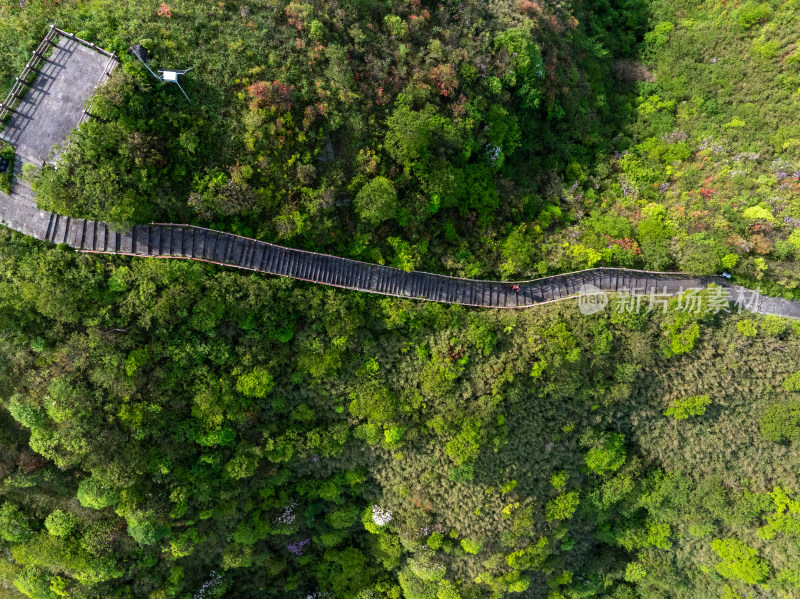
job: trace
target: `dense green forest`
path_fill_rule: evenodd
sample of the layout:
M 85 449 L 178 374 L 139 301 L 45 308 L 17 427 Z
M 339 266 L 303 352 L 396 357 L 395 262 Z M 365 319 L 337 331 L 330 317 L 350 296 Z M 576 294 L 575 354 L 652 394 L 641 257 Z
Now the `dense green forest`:
M 383 298 L 191 262 L 90 256 L 0 230 L 0 599 L 155 599 L 265 598 L 454 599 L 500 598 L 733 599 L 800 596 L 800 322 L 742 313 L 680 310 L 677 297 L 665 313 L 610 309 L 584 316 L 573 301 L 517 311 L 493 311 Z M 106 219 L 120 227 L 148 221 L 192 223 L 288 245 L 404 268 L 481 278 L 527 278 L 601 265 L 733 275 L 739 283 L 800 299 L 800 47 L 800 1 L 639 0 L 301 1 L 0 0 L 0 94 L 6 94 L 51 22 L 120 55 L 122 64 L 91 101 L 94 118 L 74 132 L 56 167 L 31 173 L 40 206 L 66 214 Z M 126 49 L 135 42 L 148 49 L 152 68 L 195 68 L 182 79 L 191 103 L 174 86 L 159 84 Z

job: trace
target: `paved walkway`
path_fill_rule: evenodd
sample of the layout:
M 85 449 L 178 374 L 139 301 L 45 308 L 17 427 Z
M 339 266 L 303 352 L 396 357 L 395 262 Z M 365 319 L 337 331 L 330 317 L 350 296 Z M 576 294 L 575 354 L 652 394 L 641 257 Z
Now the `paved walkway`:
M 108 57 L 62 35 L 47 60 L 41 63 L 39 73 L 5 128 L 0 133 L 0 138 L 16 146 L 18 154 L 24 161 L 40 165 L 47 160 L 53 146 L 64 142 L 70 132 L 76 128 L 81 121 L 86 101 L 92 96 L 96 87 L 104 78 L 109 61 Z

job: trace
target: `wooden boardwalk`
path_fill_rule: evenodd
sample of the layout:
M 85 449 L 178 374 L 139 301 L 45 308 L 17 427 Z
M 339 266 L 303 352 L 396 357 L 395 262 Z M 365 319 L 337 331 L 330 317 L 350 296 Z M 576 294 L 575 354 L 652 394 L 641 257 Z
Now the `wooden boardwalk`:
M 352 290 L 396 297 L 489 308 L 513 309 L 594 294 L 598 290 L 606 292 L 626 292 L 647 297 L 641 298 L 641 310 L 647 309 L 650 301 L 656 302 L 692 288 L 703 288 L 714 282 L 726 291 L 730 300 L 751 311 L 800 319 L 800 302 L 764 297 L 744 288 L 731 285 L 722 277 L 693 277 L 680 273 L 661 273 L 611 268 L 600 268 L 515 283 L 464 279 L 417 271 L 407 272 L 394 268 L 280 246 L 227 233 L 186 225 L 164 224 L 140 225 L 127 232 L 116 232 L 104 223 L 91 220 L 75 219 L 41 211 L 34 215 L 25 210 L 10 215 L 12 220 L 17 216 L 25 218 L 27 223 L 10 223 L 8 215 L 4 217 L 0 198 L 0 219 L 12 227 L 44 241 L 67 245 L 81 252 L 115 254 L 144 257 L 191 259 Z M 519 291 L 512 290 L 514 284 L 519 285 Z

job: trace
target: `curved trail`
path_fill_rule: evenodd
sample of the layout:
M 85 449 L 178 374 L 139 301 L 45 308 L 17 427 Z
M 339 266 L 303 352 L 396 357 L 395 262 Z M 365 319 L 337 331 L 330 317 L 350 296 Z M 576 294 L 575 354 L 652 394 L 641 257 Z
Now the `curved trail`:
M 518 282 L 519 292 L 511 287 L 516 283 L 465 279 L 416 271 L 407 272 L 394 268 L 280 246 L 231 234 L 188 225 L 164 224 L 140 225 L 127 232 L 112 231 L 105 223 L 91 220 L 75 219 L 39 210 L 28 201 L 19 201 L 0 194 L 0 222 L 11 228 L 41 240 L 65 244 L 81 252 L 114 254 L 147 257 L 190 259 L 369 293 L 477 307 L 513 309 L 578 297 L 584 284 L 608 292 L 627 291 L 646 296 L 640 299 L 642 309 L 647 309 L 651 300 L 655 309 L 659 309 L 658 300 L 694 288 L 703 288 L 714 282 L 726 291 L 728 300 L 749 311 L 800 319 L 800 302 L 767 297 L 729 283 L 722 277 L 693 277 L 680 273 L 663 273 L 612 268 L 600 268 Z

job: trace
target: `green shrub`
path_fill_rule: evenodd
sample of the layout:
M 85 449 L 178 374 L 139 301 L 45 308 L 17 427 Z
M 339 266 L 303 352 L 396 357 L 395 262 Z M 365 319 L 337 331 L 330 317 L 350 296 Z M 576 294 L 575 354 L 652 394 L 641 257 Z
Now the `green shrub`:
M 796 392 L 800 391 L 800 371 L 797 371 L 786 378 L 782 384 L 784 389 L 790 392 Z
M 768 315 L 761 321 L 761 328 L 767 335 L 778 336 L 784 333 L 788 326 L 787 321 L 783 318 L 773 315 Z
M 746 319 L 737 322 L 736 325 L 737 331 L 741 334 L 746 337 L 756 337 L 758 330 L 757 323 L 752 320 Z
M 267 368 L 263 367 L 256 367 L 251 371 L 238 377 L 236 384 L 236 390 L 248 397 L 257 398 L 263 398 L 271 391 L 274 386 L 273 378 Z
M 735 16 L 737 23 L 743 28 L 748 29 L 754 25 L 759 23 L 769 18 L 772 14 L 772 9 L 768 3 L 757 3 L 752 0 L 749 0 L 736 11 Z
M 676 419 L 687 419 L 692 416 L 701 415 L 705 413 L 707 406 L 712 402 L 707 394 L 700 396 L 694 396 L 681 400 L 676 400 L 664 413 L 664 415 L 673 417 Z
M 466 538 L 462 539 L 460 544 L 462 548 L 466 553 L 471 554 L 477 554 L 481 549 L 483 545 L 479 542 L 473 541 L 470 539 Z
M 9 160 L 9 164 L 6 171 L 4 173 L 0 173 L 0 191 L 10 195 L 11 191 L 13 174 L 13 170 L 15 158 L 15 151 L 14 147 L 4 141 L 0 140 L 0 157 Z
M 777 442 L 786 440 L 791 441 L 797 440 L 800 436 L 800 402 L 794 401 L 785 403 L 776 403 L 769 406 L 761 417 L 760 424 L 761 433 L 766 439 Z

